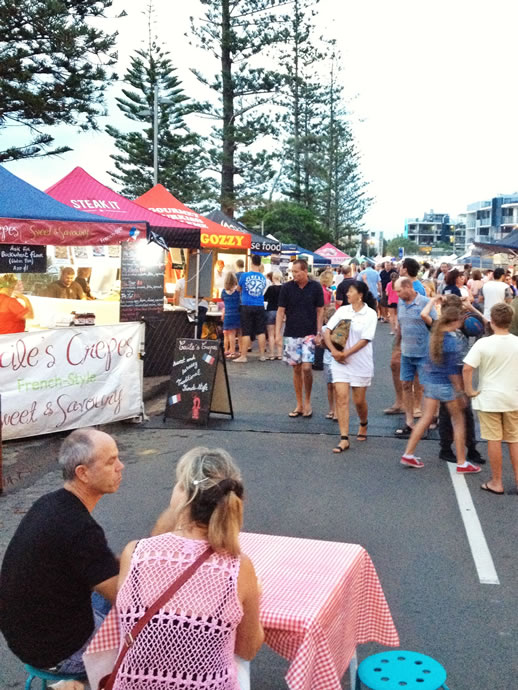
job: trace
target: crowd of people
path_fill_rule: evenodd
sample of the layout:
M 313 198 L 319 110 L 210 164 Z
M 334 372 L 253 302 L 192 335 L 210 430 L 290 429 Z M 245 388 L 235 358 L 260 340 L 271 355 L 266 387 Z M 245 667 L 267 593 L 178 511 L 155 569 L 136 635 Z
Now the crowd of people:
M 236 337 L 241 327 L 240 354 L 236 362 L 246 363 L 252 339 L 257 339 L 260 361 L 265 361 L 267 345 L 270 359 L 281 358 L 292 367 L 295 405 L 288 416 L 308 418 L 313 415 L 311 399 L 315 361 L 322 352 L 329 407 L 326 417 L 338 422 L 340 438 L 332 452 L 341 454 L 349 448 L 349 410 L 351 398 L 360 419 L 355 441 L 364 442 L 368 439 L 368 390 L 374 378 L 373 341 L 379 323 L 387 323 L 394 338 L 390 358 L 395 402 L 383 412 L 388 415 L 401 415 L 403 421 L 394 434 L 407 442 L 400 463 L 419 470 L 425 464 L 414 454 L 419 442 L 428 429 L 439 428 L 441 459 L 456 464 L 457 474 L 478 473 L 485 460 L 478 451 L 473 408 L 478 411 L 483 439 L 487 440 L 492 476 L 482 489 L 502 494 L 500 442 L 510 443 L 511 459 L 518 487 L 518 461 L 515 457 L 513 422 L 518 403 L 518 359 L 512 361 L 513 346 L 518 346 L 518 275 L 502 268 L 485 271 L 442 263 L 436 267 L 409 257 L 396 264 L 389 260 L 380 265 L 349 265 L 333 270 L 325 268 L 317 278 L 309 274 L 307 262 L 299 259 L 292 264 L 290 279 L 284 282 L 280 272 L 263 276 L 259 256 L 253 260 L 251 271 L 242 273 L 238 279 L 228 272 L 222 298 L 225 304 L 224 330 L 227 356 L 234 357 Z M 505 363 L 505 372 L 497 362 L 478 362 L 480 394 L 465 382 L 472 352 L 478 352 L 480 342 L 494 343 L 495 357 Z M 495 421 L 490 430 L 485 414 L 500 414 L 500 432 Z M 487 388 L 513 392 L 491 397 L 484 394 Z

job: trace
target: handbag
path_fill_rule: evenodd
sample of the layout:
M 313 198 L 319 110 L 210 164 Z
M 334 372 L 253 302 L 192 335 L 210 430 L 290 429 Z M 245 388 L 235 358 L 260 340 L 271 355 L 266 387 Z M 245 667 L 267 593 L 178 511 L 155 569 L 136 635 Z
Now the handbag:
M 347 342 L 350 330 L 351 324 L 351 319 L 341 319 L 332 331 L 331 330 L 330 337 L 331 341 L 335 348 L 340 351 L 343 351 Z
M 128 650 L 134 643 L 137 637 L 141 631 L 149 621 L 171 598 L 185 583 L 195 572 L 213 553 L 213 549 L 209 546 L 170 586 L 148 609 L 143 616 L 139 619 L 130 632 L 126 634 L 124 641 L 124 645 L 120 652 L 113 669 L 111 673 L 100 679 L 98 686 L 98 690 L 112 690 L 119 668 Z

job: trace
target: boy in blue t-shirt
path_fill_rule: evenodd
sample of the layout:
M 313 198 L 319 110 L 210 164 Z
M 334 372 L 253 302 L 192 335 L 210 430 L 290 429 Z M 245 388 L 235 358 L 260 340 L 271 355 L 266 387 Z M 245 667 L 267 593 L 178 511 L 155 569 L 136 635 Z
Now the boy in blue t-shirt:
M 264 304 L 264 293 L 266 289 L 266 279 L 259 269 L 261 265 L 261 256 L 252 255 L 252 270 L 242 274 L 239 279 L 239 287 L 241 294 L 241 327 L 242 331 L 241 350 L 241 356 L 233 361 L 237 363 L 246 363 L 252 335 L 256 337 L 259 345 L 260 361 L 266 361 L 265 353 L 266 339 L 266 322 Z

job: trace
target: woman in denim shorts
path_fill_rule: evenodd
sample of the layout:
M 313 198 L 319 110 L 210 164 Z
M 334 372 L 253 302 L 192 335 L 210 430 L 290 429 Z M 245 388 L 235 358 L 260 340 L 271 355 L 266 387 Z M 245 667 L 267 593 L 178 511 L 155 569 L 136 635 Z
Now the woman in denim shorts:
M 457 474 L 480 473 L 480 467 L 466 460 L 465 445 L 465 426 L 463 409 L 466 403 L 461 374 L 457 360 L 457 340 L 454 333 L 462 325 L 462 311 L 455 307 L 446 307 L 438 320 L 434 322 L 430 338 L 429 351 L 424 370 L 423 380 L 425 401 L 423 415 L 412 431 L 400 464 L 415 468 L 421 468 L 425 465 L 414 453 L 419 441 L 432 421 L 436 413 L 437 401 L 445 403 L 452 420 L 457 458 Z M 423 312 L 427 310 L 426 305 Z

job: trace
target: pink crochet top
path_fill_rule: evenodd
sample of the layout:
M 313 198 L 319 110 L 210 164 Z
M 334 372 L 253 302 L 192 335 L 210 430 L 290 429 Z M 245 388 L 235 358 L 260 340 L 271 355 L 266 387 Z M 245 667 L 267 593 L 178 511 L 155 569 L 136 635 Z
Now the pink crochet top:
M 114 688 L 120 690 L 239 690 L 234 660 L 235 632 L 244 612 L 237 596 L 237 582 L 240 560 L 227 554 L 213 554 L 177 592 L 173 597 L 142 630 L 134 644 L 128 651 L 120 668 Z M 207 542 L 183 538 L 170 533 L 139 541 L 133 554 L 129 572 L 118 594 L 116 603 L 123 639 L 144 612 L 207 547 Z

